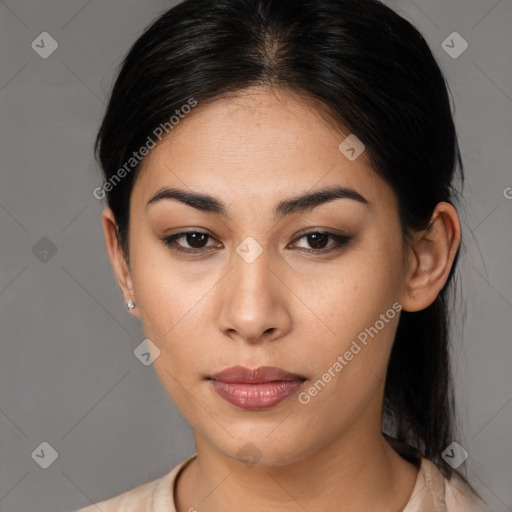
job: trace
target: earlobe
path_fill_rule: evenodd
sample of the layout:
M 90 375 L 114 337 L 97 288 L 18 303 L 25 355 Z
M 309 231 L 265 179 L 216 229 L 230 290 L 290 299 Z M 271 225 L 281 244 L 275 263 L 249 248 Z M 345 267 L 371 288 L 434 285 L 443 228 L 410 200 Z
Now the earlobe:
M 136 303 L 134 290 L 131 276 L 131 272 L 124 256 L 118 236 L 116 219 L 112 211 L 107 205 L 102 213 L 102 221 L 104 232 L 106 249 L 113 268 L 116 279 L 123 295 L 125 304 L 131 299 Z M 130 312 L 138 316 L 134 308 L 130 308 Z
M 409 248 L 409 254 L 408 267 L 404 285 L 402 303 L 404 311 L 419 311 L 426 308 L 433 303 L 448 278 L 455 256 L 460 245 L 461 235 L 460 221 L 457 212 L 451 204 L 444 202 L 439 202 L 435 208 L 428 227 L 424 230 L 416 234 Z

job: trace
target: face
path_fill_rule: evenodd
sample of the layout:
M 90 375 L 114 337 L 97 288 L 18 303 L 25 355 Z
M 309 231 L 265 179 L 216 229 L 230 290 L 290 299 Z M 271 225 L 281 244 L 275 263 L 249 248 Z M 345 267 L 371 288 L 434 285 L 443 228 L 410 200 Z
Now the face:
M 252 88 L 234 97 L 199 106 L 150 152 L 135 183 L 130 202 L 130 287 L 146 336 L 157 348 L 153 365 L 165 389 L 197 433 L 209 445 L 228 457 L 241 460 L 253 449 L 263 463 L 278 465 L 299 460 L 344 436 L 379 434 L 384 380 L 391 346 L 398 322 L 403 283 L 404 263 L 397 200 L 392 190 L 365 162 L 365 153 L 351 161 L 338 147 L 349 134 L 334 130 L 307 101 L 291 95 Z M 252 369 L 264 366 L 278 367 L 301 378 L 278 384 L 260 384 L 257 392 L 247 391 L 250 383 L 231 385 L 210 380 L 216 373 L 236 365 Z M 211 196 L 215 201 L 187 204 L 175 198 L 151 199 L 164 188 Z M 347 197 L 313 198 L 308 204 L 292 199 L 335 187 L 352 190 Z

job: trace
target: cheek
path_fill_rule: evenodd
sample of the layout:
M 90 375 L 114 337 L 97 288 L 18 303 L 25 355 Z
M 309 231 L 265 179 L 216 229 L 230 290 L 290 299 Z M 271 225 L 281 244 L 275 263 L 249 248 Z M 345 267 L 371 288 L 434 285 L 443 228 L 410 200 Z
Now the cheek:
M 345 426 L 355 422 L 361 415 L 370 402 L 378 405 L 385 381 L 387 365 L 399 317 L 396 308 L 400 306 L 395 301 L 395 309 L 391 301 L 368 299 L 365 294 L 355 296 L 357 307 L 342 302 L 332 313 L 332 324 L 334 332 L 315 337 L 315 345 L 306 347 L 304 356 L 308 361 L 311 377 L 299 399 L 299 407 L 306 408 L 304 419 L 309 426 L 304 430 L 309 431 L 319 424 L 330 425 L 332 435 Z
M 140 306 L 140 317 L 146 337 L 153 341 L 160 350 L 160 355 L 154 362 L 155 369 L 173 397 L 182 393 L 180 385 L 187 387 L 193 384 L 197 378 L 198 368 L 208 368 L 208 342 L 211 338 L 212 315 L 209 309 L 208 295 L 218 278 L 210 272 L 201 280 L 194 279 L 190 274 L 173 267 L 171 258 L 161 258 L 159 250 L 153 259 L 149 252 L 134 256 L 133 261 L 133 278 L 138 305 Z
M 309 279 L 303 274 L 294 288 L 310 311 L 309 315 L 316 318 L 319 329 L 326 334 L 321 337 L 329 345 L 335 340 L 350 340 L 356 337 L 360 332 L 374 324 L 377 319 L 389 309 L 398 297 L 400 267 L 393 256 L 386 254 L 382 247 L 374 246 L 370 248 L 356 251 L 340 261 L 339 265 L 334 266 L 327 272 L 317 273 Z
M 164 248 L 158 247 L 163 243 L 154 241 L 146 245 L 147 249 L 143 251 L 134 250 L 132 258 L 132 273 L 137 302 L 140 307 L 141 319 L 147 336 L 152 336 L 162 344 L 167 345 L 172 344 L 173 339 L 194 339 L 200 330 L 201 323 L 197 316 L 198 306 L 215 283 L 215 276 L 210 273 L 203 273 L 202 279 L 195 279 L 194 275 L 190 273 L 190 268 L 175 262 Z
M 387 243 L 380 241 L 359 249 L 345 258 L 331 271 L 324 275 L 317 275 L 310 281 L 301 278 L 297 295 L 305 298 L 310 310 L 307 315 L 315 325 L 309 326 L 310 333 L 316 331 L 313 345 L 305 339 L 304 354 L 309 362 L 311 371 L 322 383 L 329 382 L 327 391 L 322 391 L 327 399 L 328 395 L 357 395 L 361 398 L 372 389 L 375 381 L 385 377 L 387 362 L 398 322 L 400 306 L 397 301 L 399 285 L 400 265 Z

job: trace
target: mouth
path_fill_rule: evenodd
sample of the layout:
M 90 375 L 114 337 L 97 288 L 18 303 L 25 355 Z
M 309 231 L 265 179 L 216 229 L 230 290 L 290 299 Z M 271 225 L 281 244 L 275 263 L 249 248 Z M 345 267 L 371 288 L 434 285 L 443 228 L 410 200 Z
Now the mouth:
M 307 379 L 303 376 L 286 371 L 282 368 L 265 366 L 254 369 L 249 369 L 242 366 L 235 366 L 226 369 L 208 378 L 210 383 L 217 394 L 229 403 L 239 408 L 247 410 L 259 410 L 271 408 L 282 402 L 299 389 Z

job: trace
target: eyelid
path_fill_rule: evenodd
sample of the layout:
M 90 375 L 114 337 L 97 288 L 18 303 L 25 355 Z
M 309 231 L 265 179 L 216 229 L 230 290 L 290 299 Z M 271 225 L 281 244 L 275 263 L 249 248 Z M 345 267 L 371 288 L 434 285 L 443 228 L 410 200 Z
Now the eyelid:
M 325 248 L 320 249 L 298 248 L 302 251 L 312 254 L 324 255 L 329 253 L 340 249 L 347 244 L 353 239 L 353 236 L 343 234 L 330 231 L 327 229 L 318 228 L 314 228 L 309 230 L 298 235 L 291 243 L 293 244 L 309 235 L 316 234 L 321 234 L 331 238 L 335 240 L 334 243 L 329 245 Z
M 203 248 L 191 248 L 183 247 L 178 244 L 173 244 L 175 241 L 185 237 L 190 234 L 196 233 L 204 235 L 210 238 L 208 239 L 217 240 L 211 233 L 207 231 L 203 231 L 199 229 L 189 229 L 189 230 L 176 233 L 171 235 L 160 237 L 160 238 L 166 246 L 175 251 L 178 252 L 193 254 L 204 253 L 210 248 L 215 246 L 207 246 Z

